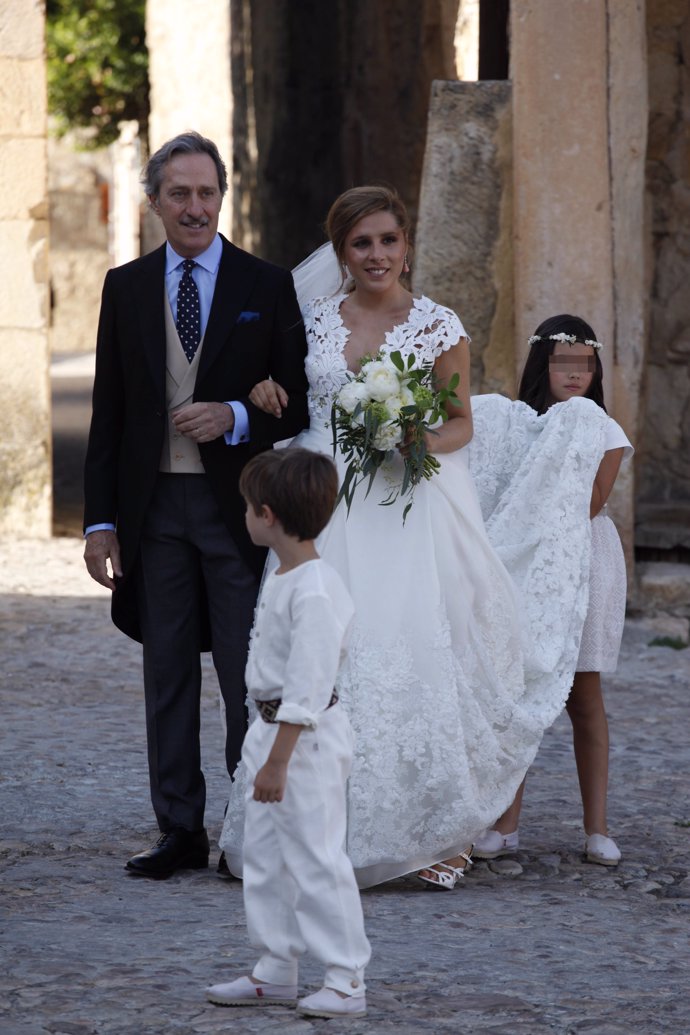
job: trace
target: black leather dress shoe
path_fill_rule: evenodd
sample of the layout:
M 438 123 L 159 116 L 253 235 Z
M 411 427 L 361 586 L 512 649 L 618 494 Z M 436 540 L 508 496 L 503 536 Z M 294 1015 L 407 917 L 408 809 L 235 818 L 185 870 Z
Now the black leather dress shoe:
M 165 879 L 180 869 L 202 869 L 208 867 L 209 847 L 208 837 L 205 830 L 193 832 L 179 827 L 162 833 L 155 845 L 150 849 L 134 856 L 126 864 L 126 868 L 131 874 L 158 879 Z

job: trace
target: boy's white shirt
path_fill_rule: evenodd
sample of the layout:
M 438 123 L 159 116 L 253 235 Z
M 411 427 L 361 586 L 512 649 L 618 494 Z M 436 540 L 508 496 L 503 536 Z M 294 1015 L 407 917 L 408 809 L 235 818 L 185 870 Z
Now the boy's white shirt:
M 339 574 L 320 558 L 303 563 L 283 574 L 272 572 L 265 579 L 257 605 L 245 676 L 249 694 L 255 701 L 282 699 L 275 720 L 315 729 L 322 713 L 328 708 L 339 668 L 345 655 L 355 606 Z

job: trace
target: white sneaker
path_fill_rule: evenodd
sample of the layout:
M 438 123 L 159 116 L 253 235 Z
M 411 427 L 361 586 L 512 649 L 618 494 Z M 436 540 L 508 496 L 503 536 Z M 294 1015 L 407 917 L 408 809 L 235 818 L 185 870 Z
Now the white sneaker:
M 519 848 L 519 841 L 518 830 L 504 835 L 495 829 L 489 829 L 475 841 L 472 853 L 474 857 L 481 859 L 492 859 L 506 855 L 513 854 Z
M 366 1013 L 366 995 L 341 997 L 334 989 L 323 987 L 318 991 L 300 1000 L 297 1004 L 297 1011 L 303 1015 L 328 1018 L 346 1017 L 363 1017 Z
M 273 984 L 256 984 L 247 976 L 243 976 L 231 982 L 212 985 L 206 989 L 206 996 L 208 1000 L 216 1005 L 229 1006 L 252 1006 L 277 1005 L 294 1006 L 297 1001 L 297 985 L 285 986 Z
M 607 836 L 596 833 L 586 837 L 585 846 L 585 855 L 586 861 L 606 866 L 615 866 L 621 861 L 621 853 L 614 840 Z

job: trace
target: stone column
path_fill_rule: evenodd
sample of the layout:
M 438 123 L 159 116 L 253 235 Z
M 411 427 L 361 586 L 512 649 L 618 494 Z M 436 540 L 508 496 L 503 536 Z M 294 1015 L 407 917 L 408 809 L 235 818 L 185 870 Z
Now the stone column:
M 146 7 L 146 36 L 149 53 L 149 68 L 151 109 L 148 134 L 152 152 L 168 139 L 184 131 L 193 129 L 214 140 L 228 168 L 228 179 L 232 182 L 232 104 L 230 62 L 230 0 L 207 0 L 203 3 L 191 3 L 187 0 L 148 0 Z M 229 237 L 232 224 L 231 188 L 225 198 L 219 224 L 220 231 Z
M 644 0 L 633 0 L 623 5 L 608 0 L 609 133 L 613 247 L 612 251 L 614 311 L 612 405 L 608 410 L 622 426 L 635 446 L 641 445 L 642 403 L 642 382 L 648 344 L 649 290 L 646 262 L 649 230 L 645 216 L 646 158 L 649 111 L 648 94 L 647 49 Z M 630 574 L 634 553 L 634 533 L 636 492 L 635 461 L 622 465 L 610 503 L 610 513 L 622 534 Z
M 38 0 L 4 0 L 0 34 L 0 213 L 0 253 L 3 257 L 3 275 L 0 279 L 0 357 L 3 373 L 0 383 L 0 408 L 4 416 L 0 450 L 0 535 L 49 536 L 51 529 L 51 442 L 48 361 L 48 314 L 49 310 L 46 139 L 46 89 L 44 55 L 44 5 Z
M 642 0 L 621 4 L 611 0 L 522 0 L 511 5 L 511 77 L 513 81 L 515 290 L 518 367 L 523 365 L 527 338 L 542 319 L 560 312 L 573 312 L 590 321 L 602 343 L 607 407 L 635 441 L 639 382 L 644 336 L 644 313 L 642 307 L 644 237 L 642 212 L 646 106 L 646 59 Z M 611 503 L 631 566 L 633 517 L 632 467 L 620 477 Z

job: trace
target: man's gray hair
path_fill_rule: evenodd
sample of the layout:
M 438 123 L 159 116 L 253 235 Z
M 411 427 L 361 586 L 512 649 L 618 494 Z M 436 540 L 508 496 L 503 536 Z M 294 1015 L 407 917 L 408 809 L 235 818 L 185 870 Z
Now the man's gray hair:
M 188 131 L 173 138 L 165 143 L 151 156 L 146 165 L 141 179 L 146 195 L 154 198 L 158 198 L 166 164 L 177 154 L 207 154 L 213 161 L 216 167 L 221 195 L 226 195 L 228 184 L 226 167 L 214 142 L 195 131 Z

